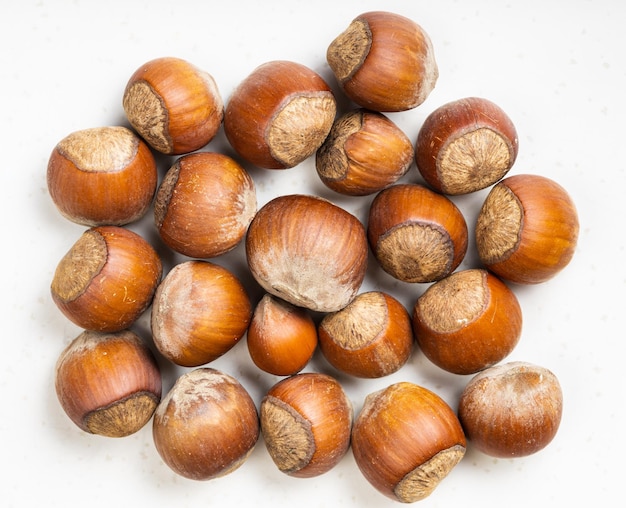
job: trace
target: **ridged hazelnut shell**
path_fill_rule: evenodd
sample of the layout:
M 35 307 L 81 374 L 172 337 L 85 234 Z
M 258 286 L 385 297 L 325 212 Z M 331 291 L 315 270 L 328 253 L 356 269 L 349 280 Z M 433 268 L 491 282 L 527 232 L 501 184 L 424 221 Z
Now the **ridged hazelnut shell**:
M 131 75 L 123 93 L 122 105 L 130 124 L 148 144 L 158 152 L 171 155 L 185 154 L 202 148 L 215 137 L 222 123 L 224 112 L 224 104 L 215 81 L 209 73 L 182 59 L 173 57 L 161 57 L 146 62 Z
M 435 87 L 439 74 L 431 40 L 427 33 L 414 21 L 398 14 L 381 11 L 365 12 L 354 19 L 345 31 L 333 40 L 327 50 L 327 61 L 337 80 L 346 95 L 361 107 L 381 112 L 393 112 L 409 110 L 423 103 Z
M 349 449 L 353 414 L 352 404 L 337 380 L 325 374 L 317 373 L 301 373 L 284 379 L 275 384 L 267 393 L 260 406 L 260 416 L 262 433 L 269 453 L 274 462 L 283 473 L 297 478 L 310 478 L 326 473 L 336 466 Z
M 318 345 L 317 327 L 310 312 L 304 308 L 296 306 L 272 295 L 265 294 L 255 308 L 247 333 L 247 344 L 250 356 L 257 367 L 264 371 L 274 375 L 285 376 L 296 374 L 306 366 L 312 357 Z
M 450 274 L 460 265 L 467 251 L 468 239 L 468 231 L 464 216 L 458 208 L 450 199 L 419 184 L 395 184 L 377 194 L 370 206 L 367 230 L 370 246 L 381 267 L 392 276 L 404 282 L 426 283 L 438 280 Z
M 397 371 L 407 362 L 413 349 L 413 335 L 410 316 L 402 304 L 390 295 L 379 291 L 370 291 L 359 295 L 343 309 L 325 315 L 319 325 L 319 342 L 321 351 L 328 362 L 340 371 L 360 378 L 379 378 Z
M 430 361 L 446 371 L 462 375 L 474 374 L 501 361 L 511 353 L 520 340 L 522 328 L 522 311 L 516 295 L 507 285 L 496 276 L 483 269 L 469 269 L 456 272 L 434 283 L 418 298 L 413 311 L 413 323 L 416 339 L 420 349 Z
M 245 333 L 250 322 L 252 311 L 251 303 L 246 290 L 241 282 L 229 269 L 208 261 L 190 260 L 178 264 L 169 271 L 156 290 L 151 312 L 151 326 L 154 342 L 161 354 L 175 364 L 188 367 L 195 367 L 211 362 L 232 349 Z
M 163 242 L 177 252 L 192 258 L 213 258 L 231 251 L 241 242 L 257 209 L 257 203 L 255 185 L 248 172 L 233 159 L 225 155 L 212 152 L 199 152 L 181 156 L 168 170 L 158 190 L 155 201 L 155 224 Z
M 322 198 L 306 195 L 284 195 L 269 201 L 258 211 L 249 228 L 245 245 L 248 265 L 253 276 L 266 291 L 295 305 L 319 312 L 331 312 L 341 309 L 355 297 L 365 277 L 368 250 L 365 229 L 357 218 L 340 207 Z
M 136 321 L 142 313 L 148 309 L 162 274 L 162 263 L 154 248 L 140 235 L 123 227 L 113 226 L 99 226 L 85 231 L 58 263 L 51 284 L 51 296 L 56 305 L 69 320 L 84 329 L 105 332 L 123 331 Z
M 108 437 L 125 437 L 138 431 L 150 420 L 160 400 L 162 388 L 160 370 L 150 350 L 134 332 L 125 330 L 117 333 L 105 333 L 84 331 L 63 350 L 57 361 L 55 375 L 55 388 L 61 406 L 70 419 L 83 431 Z
M 293 167 L 315 153 L 327 136 L 335 118 L 337 106 L 332 90 L 320 75 L 306 66 L 292 61 L 277 60 L 265 63 L 253 70 L 236 88 L 231 95 L 225 108 L 224 131 L 229 142 L 239 155 L 256 166 L 267 169 L 285 169 Z
M 579 231 L 579 222 L 576 207 L 571 197 L 563 187 L 552 179 L 540 175 L 520 174 L 507 177 L 493 187 L 484 202 L 477 218 L 475 230 L 477 250 L 482 263 L 490 270 L 502 278 L 517 284 L 538 284 L 552 279 L 570 263 L 576 249 Z
M 475 375 L 467 384 L 463 391 L 459 401 L 458 413 L 470 446 L 490 456 L 501 458 L 510 458 L 523 457 L 539 452 L 552 442 L 559 429 L 563 408 L 563 393 L 558 379 L 554 373 L 544 367 L 525 362 L 511 362 L 491 367 Z
M 69 134 L 56 145 L 49 158 L 47 169 L 47 187 L 54 204 L 62 215 L 70 221 L 87 226 L 114 225 L 120 226 L 136 221 L 146 213 L 155 195 L 158 177 L 155 159 L 148 145 L 129 129 L 119 126 L 109 126 L 81 130 Z
M 257 409 L 251 396 L 237 379 L 218 370 L 204 367 L 189 371 L 181 375 L 156 409 L 153 420 L 153 438 L 157 451 L 167 466 L 182 477 L 199 481 L 204 481 L 222 477 L 235 471 L 245 463 L 257 443 L 260 431 Z
M 415 160 L 419 171 L 429 185 L 439 192 L 450 195 L 468 194 L 489 187 L 505 176 L 514 164 L 519 150 L 519 143 L 515 126 L 501 107 L 489 100 L 479 97 L 468 97 L 444 104 L 433 111 L 425 120 L 418 134 L 415 151 Z
M 414 158 L 414 151 L 411 142 L 404 132 L 391 120 L 381 113 L 360 108 L 346 113 L 336 120 L 328 136 L 316 154 L 316 170 L 322 182 L 331 189 L 345 195 L 361 196 L 373 194 L 393 184 L 407 172 Z
M 427 497 L 464 457 L 466 446 L 465 435 L 456 414 L 444 400 L 432 391 L 409 382 L 398 382 L 367 396 L 362 409 L 354 421 L 351 444 L 357 466 L 367 480 L 380 492 L 393 500 L 407 503 L 421 500 Z

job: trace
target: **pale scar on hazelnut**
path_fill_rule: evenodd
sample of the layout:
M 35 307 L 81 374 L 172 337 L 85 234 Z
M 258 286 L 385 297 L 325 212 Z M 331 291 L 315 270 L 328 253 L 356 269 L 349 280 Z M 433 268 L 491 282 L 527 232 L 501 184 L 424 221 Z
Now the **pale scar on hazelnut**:
M 369 53 L 372 42 L 372 34 L 368 24 L 366 22 L 357 19 L 352 22 L 345 31 L 340 34 L 330 45 L 327 51 L 327 60 L 336 77 L 340 83 L 345 82 L 359 69 Z
M 322 92 L 306 96 L 290 97 L 268 125 L 267 140 L 272 157 L 286 166 L 292 167 L 313 154 L 326 138 L 333 124 L 336 113 L 336 104 L 332 95 L 328 92 Z
M 362 128 L 363 122 L 363 115 L 359 112 L 353 112 L 345 115 L 333 125 L 325 142 L 320 148 L 318 155 L 321 163 L 317 165 L 318 170 L 323 177 L 328 179 L 337 180 L 345 178 L 349 165 L 349 159 L 343 147 L 347 139 Z
M 394 228 L 379 239 L 376 251 L 377 257 L 386 270 L 401 280 L 409 282 L 418 282 L 435 280 L 448 272 L 452 262 L 454 249 L 450 237 L 439 228 L 423 224 L 415 223 Z
M 173 142 L 169 134 L 169 119 L 167 110 L 161 98 L 152 88 L 147 82 L 139 81 L 130 86 L 123 98 L 123 106 L 129 121 L 137 130 L 141 136 L 147 140 L 154 148 L 163 153 L 170 153 L 173 148 Z
M 105 240 L 98 232 L 86 231 L 77 241 L 59 263 L 55 272 L 51 285 L 52 291 L 65 301 L 72 301 L 79 297 L 87 288 L 94 277 L 100 273 L 107 260 L 107 246 Z
M 488 186 L 490 182 L 497 181 L 509 170 L 513 154 L 513 148 L 503 137 L 493 130 L 488 128 L 480 128 L 468 132 L 451 140 L 449 144 L 442 149 L 437 166 L 438 175 L 445 193 L 456 194 L 465 192 L 468 181 L 473 182 L 472 187 L 481 188 Z
M 489 298 L 489 290 L 485 282 L 485 273 L 478 270 L 467 270 L 439 281 L 419 298 L 417 303 L 424 324 L 435 332 L 442 333 L 449 333 L 459 330 L 481 315 Z
M 273 460 L 282 472 L 291 473 L 299 470 L 308 465 L 315 451 L 315 443 L 311 423 L 291 407 L 276 397 L 268 396 L 264 401 L 261 412 L 261 426 L 263 430 L 263 435 Z
M 139 147 L 139 139 L 128 129 L 121 127 L 104 127 L 79 131 L 71 134 L 61 141 L 58 145 L 59 152 L 77 167 L 86 172 L 113 172 L 123 170 L 135 158 Z
M 383 294 L 371 292 L 362 294 L 343 309 L 336 313 L 327 315 L 323 322 L 323 326 L 336 343 L 343 348 L 349 350 L 358 350 L 369 344 L 376 339 L 385 328 L 388 320 L 388 314 Z
M 476 242 L 480 258 L 487 264 L 500 262 L 508 258 L 517 248 L 520 241 L 523 222 L 523 206 L 515 195 L 506 185 L 498 184 L 491 190 L 484 203 L 479 214 L 476 225 Z
M 394 490 L 395 495 L 403 502 L 409 503 L 421 500 L 429 496 L 440 483 L 461 460 L 464 457 L 466 449 L 459 444 L 438 453 L 431 459 L 408 473 L 397 485 Z

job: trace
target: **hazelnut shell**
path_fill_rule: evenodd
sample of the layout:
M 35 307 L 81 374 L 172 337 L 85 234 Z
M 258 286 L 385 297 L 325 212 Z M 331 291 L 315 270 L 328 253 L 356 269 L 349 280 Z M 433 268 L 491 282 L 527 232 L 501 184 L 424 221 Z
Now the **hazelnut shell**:
M 427 116 L 418 134 L 415 151 L 415 160 L 419 171 L 429 185 L 439 192 L 450 195 L 468 194 L 491 186 L 507 174 L 516 160 L 519 148 L 519 143 L 515 126 L 511 120 L 499 106 L 491 101 L 480 97 L 468 97 L 444 104 Z
M 241 242 L 256 211 L 257 205 L 255 185 L 248 172 L 233 159 L 225 155 L 212 152 L 199 152 L 181 156 L 168 170 L 158 190 L 155 201 L 155 224 L 163 242 L 177 252 L 192 258 L 213 258 L 231 251 Z
M 395 112 L 408 110 L 416 107 L 423 103 L 435 87 L 439 74 L 431 40 L 427 33 L 413 20 L 398 14 L 382 11 L 374 11 L 361 14 L 352 21 L 348 28 L 333 40 L 327 50 L 327 61 L 344 93 L 359 106 L 381 112 Z
M 258 211 L 249 228 L 245 243 L 248 266 L 254 278 L 266 291 L 295 305 L 319 312 L 331 312 L 344 307 L 355 297 L 365 277 L 368 250 L 365 229 L 359 220 L 347 211 L 325 199 L 308 195 L 284 195 L 269 201 Z
M 319 373 L 301 373 L 284 379 L 275 384 L 268 392 L 261 403 L 260 412 L 261 428 L 269 454 L 279 470 L 288 475 L 300 478 L 310 478 L 326 473 L 336 466 L 349 449 L 352 424 L 353 411 L 351 403 L 338 381 L 330 376 Z
M 158 152 L 171 155 L 179 155 L 200 149 L 215 137 L 222 123 L 224 112 L 224 104 L 215 81 L 209 73 L 182 59 L 173 57 L 159 57 L 143 64 L 130 77 L 123 94 L 122 104 L 127 117 L 131 125 L 148 144 Z
M 241 282 L 229 269 L 208 261 L 190 260 L 178 264 L 169 271 L 157 288 L 154 298 L 151 314 L 151 326 L 155 345 L 164 357 L 178 365 L 189 367 L 196 367 L 213 361 L 232 349 L 243 336 L 248 328 L 252 312 L 251 304 L 247 291 Z
M 459 400 L 458 413 L 470 445 L 485 454 L 500 458 L 510 458 L 523 457 L 539 452 L 552 442 L 559 429 L 563 408 L 563 394 L 558 379 L 554 373 L 544 367 L 527 362 L 516 361 L 494 366 L 479 372 L 466 385 Z
M 267 169 L 285 169 L 293 167 L 315 153 L 327 136 L 335 118 L 337 106 L 335 98 L 329 86 L 320 75 L 304 65 L 292 61 L 276 60 L 260 65 L 238 85 L 231 95 L 225 109 L 224 132 L 231 145 L 239 155 L 256 166 Z
M 158 453 L 169 468 L 183 477 L 194 480 L 205 481 L 225 476 L 235 471 L 245 463 L 257 443 L 260 431 L 257 409 L 251 396 L 237 379 L 218 370 L 205 367 L 185 372 L 176 381 L 174 385 L 161 401 L 154 414 L 152 431 L 154 443 Z
M 466 438 L 456 414 L 444 400 L 432 391 L 410 382 L 398 382 L 367 396 L 360 412 L 354 421 L 351 444 L 357 466 L 366 479 L 380 492 L 393 500 L 407 503 L 421 500 L 429 496 L 439 484 L 463 458 L 466 450 Z
M 400 281 L 416 283 L 427 283 L 436 281 L 450 274 L 460 265 L 467 251 L 468 239 L 468 231 L 465 219 L 458 207 L 448 198 L 419 184 L 396 184 L 378 193 L 370 205 L 367 229 L 369 244 L 375 257 L 385 271 Z
M 420 349 L 430 361 L 446 371 L 462 375 L 474 374 L 501 361 L 511 353 L 520 339 L 522 328 L 522 311 L 516 295 L 507 285 L 496 276 L 483 269 L 469 269 L 456 272 L 434 283 L 418 298 L 413 311 L 413 323 L 416 339 Z
M 298 307 L 272 295 L 266 293 L 256 306 L 247 333 L 247 345 L 250 356 L 257 367 L 266 372 L 280 376 L 286 376 L 295 374 L 302 370 L 308 363 L 316 350 L 318 343 L 318 337 L 316 325 L 310 312 L 306 308 Z
M 407 362 L 413 349 L 413 335 L 410 316 L 402 304 L 390 295 L 379 291 L 371 291 L 357 295 L 353 301 L 341 310 L 325 315 L 319 325 L 319 342 L 321 351 L 328 362 L 340 371 L 360 378 L 379 378 L 397 371 Z
M 150 420 L 161 398 L 161 377 L 159 368 L 150 350 L 133 331 L 124 330 L 116 333 L 105 333 L 85 331 L 75 338 L 62 352 L 57 361 L 55 379 L 55 389 L 62 408 L 72 421 L 82 430 L 88 433 L 110 437 L 125 437 L 138 431 Z
M 579 222 L 576 207 L 571 197 L 563 187 L 552 179 L 539 175 L 519 174 L 506 177 L 491 189 L 480 210 L 476 222 L 475 235 L 478 254 L 484 266 L 502 278 L 517 284 L 538 284 L 550 280 L 563 270 L 572 260 L 577 244 L 579 232 Z
M 81 130 L 69 134 L 56 145 L 49 158 L 47 169 L 47 187 L 53 202 L 61 214 L 70 221 L 87 226 L 114 225 L 119 226 L 131 223 L 141 218 L 147 211 L 152 202 L 157 186 L 158 173 L 155 160 L 149 146 L 129 129 L 119 126 L 108 126 Z
M 154 248 L 139 234 L 120 226 L 98 226 L 85 231 L 58 263 L 50 287 L 52 299 L 64 315 L 75 324 L 84 329 L 106 332 L 121 331 L 131 326 L 150 305 L 162 274 L 162 263 Z
M 413 160 L 414 152 L 411 142 L 404 132 L 391 120 L 381 113 L 362 109 L 347 112 L 336 120 L 328 136 L 316 154 L 316 170 L 322 182 L 331 189 L 345 195 L 361 196 L 373 194 L 393 184 L 406 174 Z

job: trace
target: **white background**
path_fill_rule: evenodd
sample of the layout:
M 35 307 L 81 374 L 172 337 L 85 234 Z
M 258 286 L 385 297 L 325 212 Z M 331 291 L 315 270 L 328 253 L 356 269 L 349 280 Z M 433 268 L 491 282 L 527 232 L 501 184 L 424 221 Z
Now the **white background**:
M 24 1 L 12 3 L 3 0 L 0 19 L 2 182 L 2 323 L 0 449 L 1 458 L 0 495 L 2 506 L 120 506 L 182 507 L 225 506 L 378 507 L 398 505 L 376 492 L 360 475 L 350 452 L 334 470 L 314 479 L 293 479 L 276 470 L 261 439 L 247 463 L 229 476 L 210 482 L 194 482 L 177 476 L 163 464 L 153 446 L 150 425 L 129 438 L 111 439 L 85 434 L 71 423 L 59 406 L 53 387 L 54 367 L 59 352 L 81 331 L 62 316 L 49 297 L 49 285 L 57 263 L 85 228 L 62 219 L 48 196 L 45 177 L 48 157 L 56 142 L 77 129 L 125 123 L 120 97 L 128 78 L 144 61 L 161 56 L 183 57 L 214 75 L 225 101 L 235 85 L 259 64 L 275 59 L 291 59 L 312 67 L 336 87 L 324 58 L 328 44 L 362 11 L 385 9 L 415 19 L 431 36 L 440 70 L 439 82 L 427 101 L 415 110 L 391 116 L 413 141 L 425 116 L 439 104 L 465 96 L 479 95 L 497 102 L 515 122 L 520 140 L 519 158 L 510 173 L 539 173 L 554 179 L 567 189 L 577 204 L 581 226 L 578 248 L 571 264 L 553 280 L 539 286 L 515 288 L 525 316 L 521 342 L 507 360 L 526 360 L 550 368 L 560 379 L 564 393 L 564 413 L 558 435 L 545 450 L 524 459 L 496 460 L 469 449 L 463 461 L 421 506 L 548 506 L 552 505 L 609 506 L 623 491 L 624 424 L 623 332 L 626 276 L 624 269 L 624 130 L 626 77 L 624 24 L 626 4 L 619 1 L 350 1 L 268 2 L 118 1 Z M 281 193 L 308 192 L 329 197 L 364 220 L 371 198 L 343 198 L 326 190 L 318 179 L 311 159 L 283 172 L 249 168 L 257 184 L 259 206 Z M 389 378 L 359 381 L 340 376 L 357 412 L 366 394 L 402 378 L 435 390 L 453 406 L 467 377 L 450 375 L 430 365 L 417 351 L 407 365 Z M 243 341 L 212 365 L 238 377 L 257 402 L 276 379 L 255 370 Z M 373 266 L 363 287 L 388 290 L 410 308 L 426 286 L 396 283 Z M 456 199 L 471 228 L 484 193 Z M 150 212 L 132 227 L 158 245 Z M 242 248 L 214 262 L 241 267 Z M 222 133 L 205 149 L 231 153 Z M 164 391 L 181 371 L 164 364 Z M 306 370 L 332 371 L 318 353 Z M 472 245 L 462 268 L 477 265 Z M 414 165 L 403 181 L 420 181 Z M 142 334 L 148 329 L 145 315 L 137 325 Z M 161 176 L 171 160 L 160 157 Z M 256 299 L 260 291 L 250 283 L 250 292 Z

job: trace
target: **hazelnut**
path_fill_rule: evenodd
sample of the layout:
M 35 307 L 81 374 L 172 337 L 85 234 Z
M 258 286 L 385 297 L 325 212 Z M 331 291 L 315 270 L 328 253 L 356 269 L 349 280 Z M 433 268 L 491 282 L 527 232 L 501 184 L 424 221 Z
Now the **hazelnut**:
M 358 467 L 370 484 L 387 497 L 400 502 L 409 503 L 421 500 L 429 496 L 441 482 L 463 458 L 466 450 L 466 440 L 460 423 L 455 413 L 441 397 L 427 389 L 409 382 L 398 382 L 367 396 L 360 412 L 354 422 L 351 444 L 354 457 Z
M 569 264 L 575 251 L 579 232 L 579 224 L 575 204 L 565 189 L 555 181 L 543 176 L 527 174 L 508 176 L 493 187 L 484 202 L 477 218 L 475 232 L 477 250 L 481 261 L 490 271 L 511 282 L 521 284 L 538 284 L 551 279 Z
M 522 314 L 520 305 L 513 291 L 493 274 L 481 269 L 467 269 L 452 274 L 434 283 L 417 299 L 413 314 L 413 323 L 416 340 L 421 350 L 429 360 L 446 371 L 464 375 L 473 374 L 500 361 L 510 354 L 519 341 L 522 327 Z
M 47 169 L 47 187 L 54 204 L 62 215 L 70 221 L 87 226 L 112 225 L 120 226 L 136 221 L 147 212 L 156 191 L 158 175 L 155 160 L 147 144 L 130 130 L 120 126 L 112 126 L 80 130 L 69 134 L 56 145 L 49 158 Z
M 319 340 L 321 351 L 330 364 L 344 373 L 363 378 L 379 378 L 397 371 L 409 360 L 413 347 L 413 335 L 410 316 L 402 304 L 390 295 L 379 291 L 370 291 L 356 296 L 354 300 L 341 310 L 325 315 L 319 325 Z
M 250 356 L 256 366 L 262 370 L 274 375 L 285 376 L 296 374 L 304 368 L 312 357 L 317 347 L 318 341 L 317 329 L 312 316 L 307 309 L 295 306 L 281 299 L 266 293 L 261 299 L 255 309 L 247 333 L 247 344 Z
M 431 41 L 427 33 L 415 21 L 394 13 L 378 11 L 364 13 L 354 19 L 343 33 L 338 36 L 332 41 L 327 50 L 327 61 L 344 93 L 359 106 L 378 111 L 396 112 L 412 109 L 423 103 L 434 88 L 438 78 L 438 70 Z
M 322 182 L 331 189 L 342 194 L 357 196 L 369 195 L 379 191 L 394 183 L 407 172 L 413 160 L 414 152 L 411 142 L 404 132 L 392 121 L 381 113 L 361 109 L 357 109 L 346 113 L 336 120 L 328 136 L 316 154 L 316 170 Z
M 176 265 L 167 274 L 157 288 L 154 298 L 151 315 L 151 326 L 155 345 L 164 357 L 178 365 L 189 367 L 194 367 L 211 362 L 229 351 L 244 336 L 250 321 L 252 310 L 251 303 L 245 288 L 238 278 L 228 269 L 208 261 L 190 260 Z
M 469 97 L 447 103 L 434 110 L 425 120 L 418 134 L 415 152 L 415 160 L 419 171 L 429 185 L 439 192 L 450 195 L 468 194 L 488 187 L 500 180 L 509 172 L 517 157 L 519 145 L 516 129 L 512 121 L 500 107 L 487 99 L 476 97 Z
M 265 63 L 253 70 L 232 93 L 225 110 L 224 129 L 227 139 L 239 155 L 256 166 L 268 169 L 284 169 L 293 167 L 315 153 L 328 135 L 336 115 L 336 100 L 330 88 L 320 75 L 303 65 L 295 62 L 278 60 Z
M 130 124 L 151 147 L 164 154 L 174 155 L 188 153 L 201 148 L 214 138 L 223 120 L 224 104 L 215 81 L 211 75 L 183 59 L 171 57 L 160 57 L 145 63 L 132 74 L 123 93 L 123 107 Z
M 212 258 L 230 251 L 238 245 L 244 236 L 257 208 L 256 193 L 253 180 L 249 175 L 238 163 L 228 156 L 217 153 L 205 152 L 182 155 L 167 172 L 158 190 L 155 201 L 155 222 L 159 233 L 164 243 L 174 250 L 187 256 L 197 258 Z
M 427 283 L 436 281 L 450 274 L 459 266 L 467 251 L 468 237 L 467 225 L 461 212 L 450 199 L 419 184 L 395 184 L 377 194 L 371 204 L 367 229 L 369 243 L 376 258 L 384 270 L 398 280 L 415 283 Z
M 281 380 L 272 387 L 261 402 L 260 411 L 261 430 L 270 456 L 280 471 L 288 475 L 301 478 L 308 478 L 318 476 L 331 470 L 345 455 L 349 449 L 353 412 L 351 403 L 338 381 L 328 375 L 317 373 L 301 373 Z
M 298 306 L 321 312 L 331 312 L 345 307 L 356 295 L 365 277 L 368 251 L 365 229 L 357 218 L 342 208 L 322 198 L 306 195 L 284 195 L 271 200 L 259 210 L 250 225 L 245 243 L 248 266 L 255 279 L 267 292 Z
M 158 453 L 168 467 L 185 478 L 201 481 L 222 477 L 233 472 L 243 465 L 253 450 L 258 440 L 260 430 L 257 409 L 250 395 L 236 378 L 212 368 L 197 368 L 181 375 L 156 409 L 153 420 L 153 440 Z
M 561 421 L 563 400 L 562 390 L 555 374 L 543 367 L 526 362 L 517 361 L 491 367 L 475 375 L 466 385 L 459 401 L 458 414 L 470 445 L 490 456 L 504 458 L 512 458 L 528 456 L 542 450 L 554 439 Z
M 139 234 L 119 226 L 98 226 L 85 231 L 58 263 L 51 284 L 52 299 L 64 315 L 75 324 L 85 329 L 106 332 L 112 332 L 124 330 L 134 323 L 145 310 L 149 307 L 162 274 L 162 262 L 153 247 Z
M 159 368 L 150 350 L 133 331 L 124 330 L 119 332 L 107 333 L 84 331 L 65 348 L 59 357 L 56 365 L 55 388 L 61 406 L 72 422 L 85 432 L 108 437 L 125 437 L 138 431 L 150 420 L 161 398 L 161 377 Z

